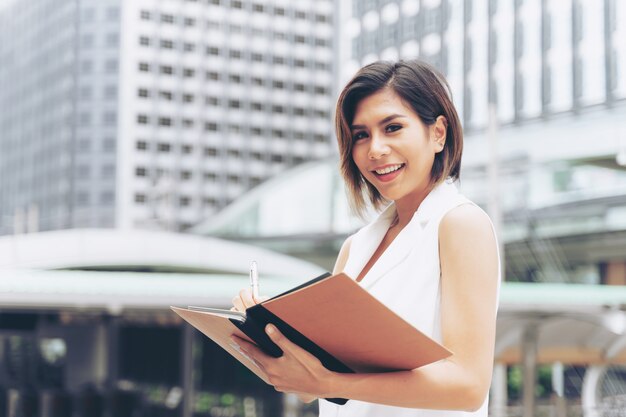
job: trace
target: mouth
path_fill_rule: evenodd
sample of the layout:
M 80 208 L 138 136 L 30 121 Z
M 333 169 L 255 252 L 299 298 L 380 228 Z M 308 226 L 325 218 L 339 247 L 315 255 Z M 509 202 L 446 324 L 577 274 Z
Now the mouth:
M 397 164 L 387 165 L 376 169 L 371 171 L 379 180 L 384 181 L 389 181 L 397 177 L 405 166 L 402 162 L 401 164 Z

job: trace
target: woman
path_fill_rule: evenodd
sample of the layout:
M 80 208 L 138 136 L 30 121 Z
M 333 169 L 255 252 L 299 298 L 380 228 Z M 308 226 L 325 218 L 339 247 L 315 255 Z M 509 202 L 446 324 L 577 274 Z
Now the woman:
M 500 270 L 496 240 L 491 222 L 485 213 L 458 192 L 453 182 L 459 179 L 462 150 L 462 129 L 445 80 L 430 66 L 419 61 L 402 62 L 376 62 L 361 69 L 342 91 L 336 108 L 336 126 L 343 174 L 356 212 L 362 212 L 367 202 L 378 208 L 391 202 L 376 220 L 347 239 L 339 253 L 333 273 L 344 272 L 358 281 L 373 295 L 418 329 L 439 341 L 454 353 L 450 358 L 414 370 L 374 374 L 338 374 L 325 369 L 317 359 L 285 338 L 271 325 L 265 330 L 284 352 L 282 358 L 271 358 L 243 339 L 236 341 L 267 375 L 277 391 L 297 393 L 304 401 L 316 398 L 349 398 L 343 407 L 320 399 L 320 416 L 487 416 L 487 396 L 491 379 Z M 242 310 L 256 303 L 247 289 L 233 299 L 235 308 Z

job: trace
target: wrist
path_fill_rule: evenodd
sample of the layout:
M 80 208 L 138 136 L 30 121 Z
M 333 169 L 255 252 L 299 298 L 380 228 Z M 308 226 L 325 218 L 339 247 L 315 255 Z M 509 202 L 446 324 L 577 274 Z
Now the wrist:
M 328 371 L 326 375 L 322 381 L 322 392 L 319 398 L 332 398 L 337 397 L 337 389 L 338 385 L 337 381 L 340 376 L 340 374 L 332 371 Z

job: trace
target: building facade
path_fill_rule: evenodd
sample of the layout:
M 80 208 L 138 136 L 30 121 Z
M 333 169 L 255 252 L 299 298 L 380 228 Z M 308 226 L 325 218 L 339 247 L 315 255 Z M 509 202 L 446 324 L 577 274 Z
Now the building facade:
M 7 1 L 0 8 L 1 103 L 0 134 L 0 187 L 1 233 L 83 227 L 155 228 L 180 231 L 212 214 L 258 183 L 306 160 L 326 157 L 333 152 L 330 123 L 335 86 L 335 1 L 298 2 L 261 0 L 198 0 L 122 2 L 118 0 L 76 2 L 39 0 L 32 2 Z
M 626 3 L 613 0 L 596 1 L 582 0 L 366 0 L 351 2 L 349 25 L 345 25 L 352 59 L 342 76 L 347 76 L 359 66 L 378 59 L 419 58 L 432 63 L 446 75 L 465 130 L 465 141 L 461 185 L 462 191 L 489 211 L 506 248 L 506 279 L 542 282 L 546 281 L 626 284 L 626 260 L 613 243 L 626 223 L 626 174 L 626 41 Z

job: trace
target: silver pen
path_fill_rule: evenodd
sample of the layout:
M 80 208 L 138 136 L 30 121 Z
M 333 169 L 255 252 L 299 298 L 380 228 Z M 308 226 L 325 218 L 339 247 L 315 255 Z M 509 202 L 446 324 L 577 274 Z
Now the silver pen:
M 252 261 L 250 267 L 250 283 L 253 295 L 254 301 L 258 300 L 259 296 L 259 287 L 258 274 L 257 265 L 256 261 Z

